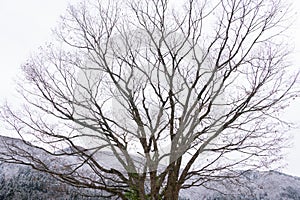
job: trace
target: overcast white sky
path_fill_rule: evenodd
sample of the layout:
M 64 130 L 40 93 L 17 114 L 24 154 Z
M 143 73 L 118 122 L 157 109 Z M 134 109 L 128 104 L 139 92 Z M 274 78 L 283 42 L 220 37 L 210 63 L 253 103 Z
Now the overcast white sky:
M 63 14 L 67 6 L 68 0 L 0 0 L 0 103 L 2 104 L 5 99 L 12 101 L 14 94 L 14 79 L 16 79 L 18 74 L 21 73 L 20 66 L 32 52 L 51 38 L 51 30 L 57 23 L 60 14 Z M 291 132 L 294 136 L 293 143 L 293 147 L 287 151 L 287 155 L 286 159 L 287 167 L 281 171 L 293 175 L 300 176 L 300 129 Z M 300 18 L 298 12 L 298 19 L 292 31 L 291 39 L 295 40 L 294 64 L 295 69 L 300 69 L 300 61 L 296 60 L 300 57 L 300 40 L 296 37 L 300 35 Z M 300 115 L 300 100 L 296 100 L 287 111 L 285 115 L 287 119 L 295 121 L 300 126 L 299 113 Z M 300 11 L 300 1 L 294 0 L 294 9 Z M 0 125 L 0 131 L 3 130 Z

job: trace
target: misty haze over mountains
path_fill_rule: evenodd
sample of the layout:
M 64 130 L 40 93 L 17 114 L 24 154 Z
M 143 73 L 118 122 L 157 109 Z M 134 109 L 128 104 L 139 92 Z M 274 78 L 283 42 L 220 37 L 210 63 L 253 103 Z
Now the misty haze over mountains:
M 180 199 L 201 200 L 300 200 L 300 178 L 287 175 L 286 174 L 274 171 L 267 171 L 263 172 L 257 171 L 247 171 L 235 181 L 225 180 L 221 182 L 212 182 L 203 186 L 195 187 L 183 190 L 180 193 Z M 42 172 L 39 172 L 27 166 L 13 164 L 0 162 L 0 200 L 21 199 L 25 200 L 34 199 L 50 199 L 61 200 L 66 199 L 79 200 L 87 200 L 106 199 L 101 197 L 102 192 L 89 189 L 77 188 L 60 182 L 50 175 Z M 20 140 L 0 136 L 1 149 L 4 142 L 8 140 L 21 144 Z M 102 159 L 105 161 L 112 160 L 110 154 L 104 155 Z M 115 162 L 111 161 L 110 163 L 113 166 Z

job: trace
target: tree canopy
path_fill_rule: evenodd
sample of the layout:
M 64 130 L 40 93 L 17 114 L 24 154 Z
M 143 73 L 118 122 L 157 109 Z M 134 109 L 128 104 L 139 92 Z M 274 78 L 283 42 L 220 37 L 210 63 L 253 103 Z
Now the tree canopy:
M 23 65 L 24 80 L 20 81 L 19 90 L 25 102 L 22 110 L 16 111 L 8 105 L 2 107 L 2 119 L 18 133 L 24 144 L 6 143 L 7 150 L 1 153 L 1 160 L 29 165 L 39 170 L 47 172 L 68 183 L 80 187 L 92 188 L 106 191 L 107 196 L 112 196 L 123 199 L 177 199 L 181 189 L 205 185 L 209 182 L 238 176 L 246 170 L 267 167 L 280 158 L 280 150 L 285 145 L 288 123 L 280 117 L 280 113 L 297 94 L 298 71 L 294 70 L 288 59 L 290 48 L 284 32 L 289 25 L 290 9 L 279 0 L 231 0 L 221 1 L 189 0 L 181 2 L 163 0 L 135 1 L 111 1 L 90 0 L 69 7 L 55 31 L 56 40 L 42 48 Z

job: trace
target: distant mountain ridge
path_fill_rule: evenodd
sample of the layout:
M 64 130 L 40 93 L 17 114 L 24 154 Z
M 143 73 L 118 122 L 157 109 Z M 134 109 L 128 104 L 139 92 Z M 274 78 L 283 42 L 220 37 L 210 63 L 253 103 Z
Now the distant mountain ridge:
M 230 180 L 226 180 L 219 182 L 213 182 L 208 184 L 203 187 L 195 187 L 180 191 L 180 199 L 185 200 L 271 200 L 300 200 L 300 178 L 291 176 L 277 171 L 267 171 L 263 172 L 259 171 L 245 171 L 242 174 L 234 184 Z M 29 200 L 33 199 L 46 200 L 98 200 L 105 199 L 100 197 L 102 192 L 89 189 L 82 189 L 62 183 L 50 175 L 42 172 L 39 172 L 27 166 L 13 164 L 0 162 L 0 200 Z M 12 142 L 17 142 L 21 144 L 19 140 L 0 136 L 0 142 L 4 140 Z M 104 160 L 111 160 L 111 155 L 107 155 L 107 159 Z M 210 190 L 204 187 L 213 188 L 216 190 Z M 0 143 L 0 151 L 2 150 Z M 241 187 L 236 184 L 239 183 Z M 110 165 L 107 161 L 106 164 Z
M 238 178 L 238 182 L 241 184 L 241 188 L 236 184 L 231 183 L 228 179 L 220 183 L 210 183 L 213 184 L 212 188 L 216 188 L 219 192 L 211 190 L 208 190 L 202 187 L 192 190 L 188 194 L 183 190 L 183 196 L 190 199 L 213 200 L 300 200 L 300 178 L 288 175 L 280 172 L 274 171 L 246 171 L 242 176 Z

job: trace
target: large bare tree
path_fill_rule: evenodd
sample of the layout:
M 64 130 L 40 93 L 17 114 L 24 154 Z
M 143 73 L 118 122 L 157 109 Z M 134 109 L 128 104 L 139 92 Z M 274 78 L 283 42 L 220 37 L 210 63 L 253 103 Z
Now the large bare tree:
M 58 40 L 42 48 L 23 65 L 24 78 L 19 85 L 19 90 L 25 101 L 21 110 L 15 111 L 8 105 L 2 106 L 2 119 L 16 131 L 22 141 L 15 142 L 8 140 L 3 141 L 1 159 L 10 162 L 30 165 L 36 169 L 47 172 L 68 183 L 80 187 L 92 188 L 106 191 L 107 195 L 123 199 L 178 199 L 180 190 L 198 186 L 208 187 L 207 183 L 237 176 L 245 170 L 266 167 L 280 158 L 280 149 L 285 144 L 287 123 L 280 117 L 280 113 L 296 95 L 297 72 L 291 68 L 288 59 L 290 50 L 287 41 L 288 37 L 284 33 L 290 22 L 290 11 L 280 0 L 225 0 L 219 1 L 191 0 L 180 2 L 163 0 L 135 1 L 87 1 L 69 7 L 59 26 L 55 31 Z

